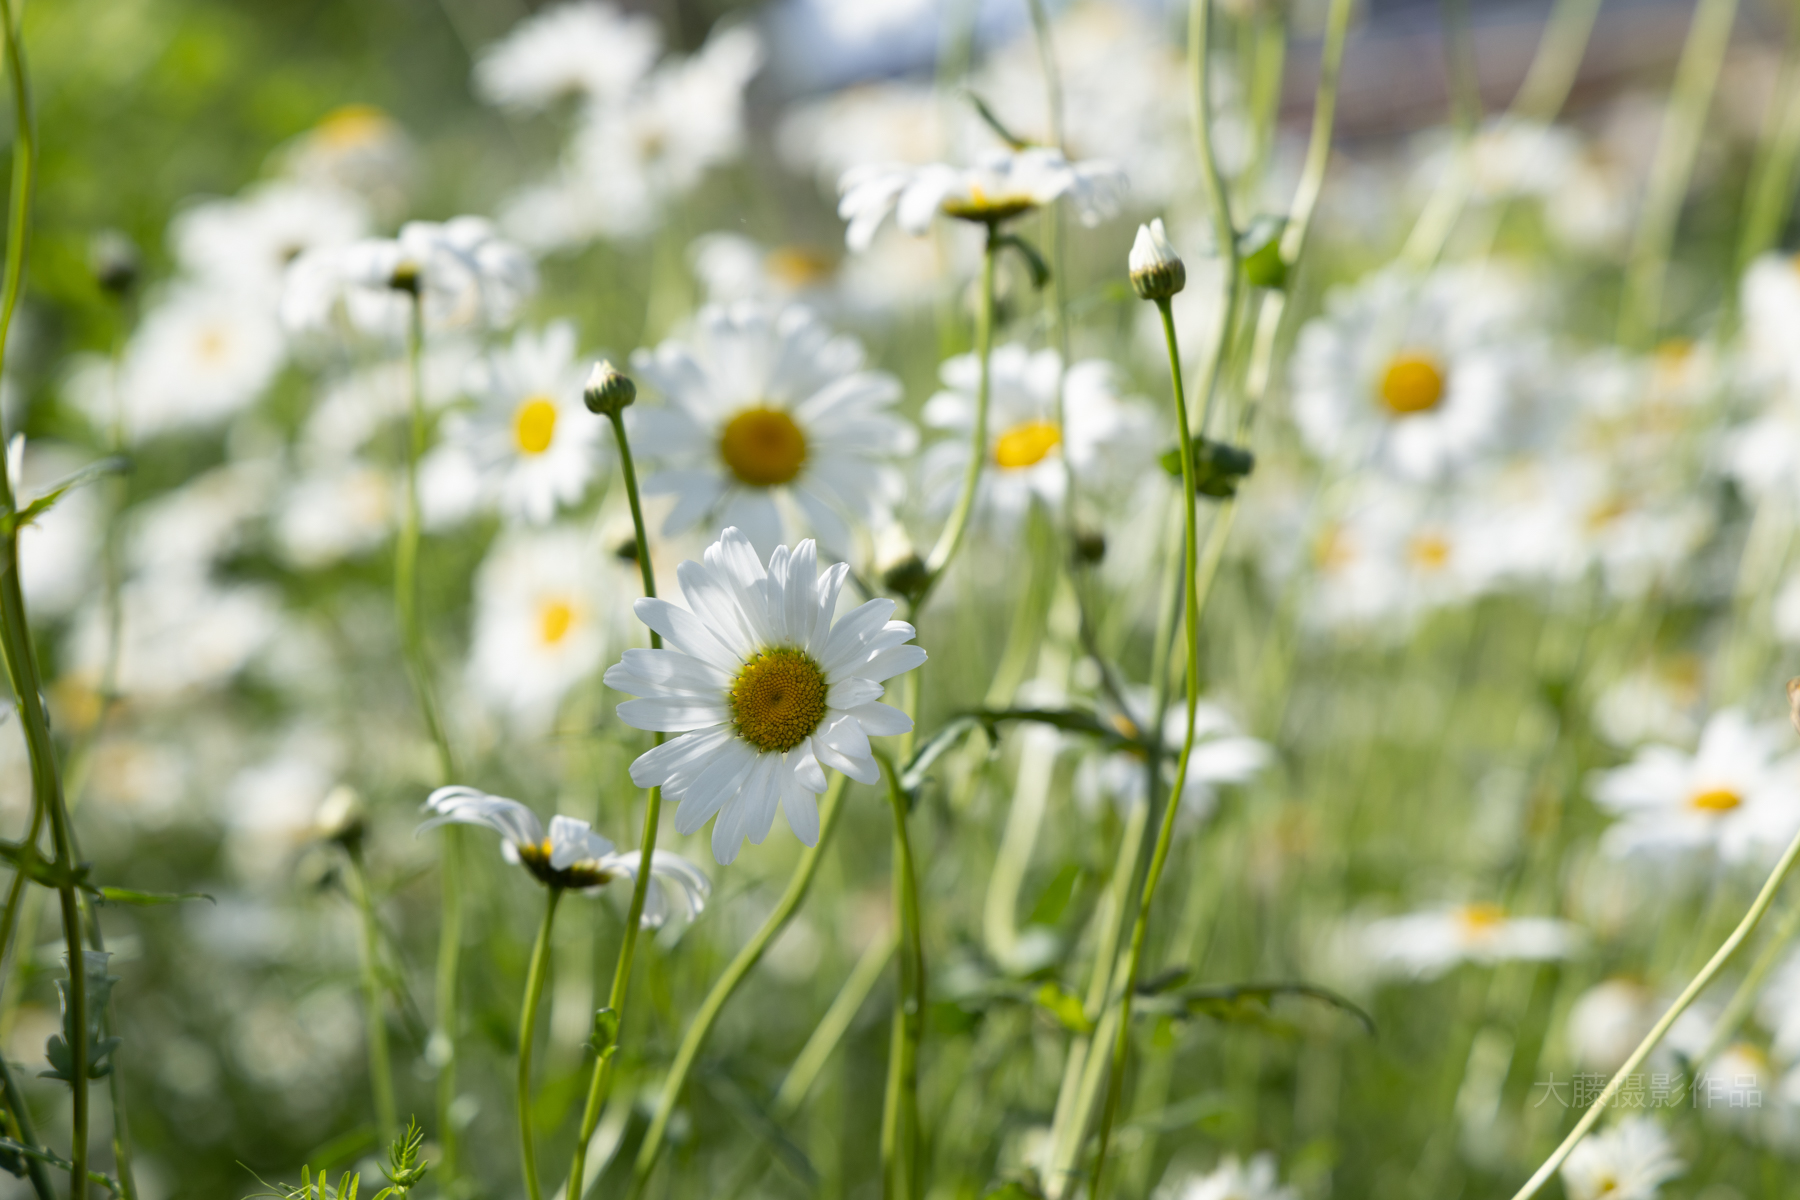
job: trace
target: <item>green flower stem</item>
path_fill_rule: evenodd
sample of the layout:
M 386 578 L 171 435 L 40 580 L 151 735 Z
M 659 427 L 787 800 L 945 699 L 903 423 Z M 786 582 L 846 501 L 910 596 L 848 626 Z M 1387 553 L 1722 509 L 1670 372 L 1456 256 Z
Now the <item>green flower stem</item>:
M 395 1096 L 384 1008 L 385 989 L 381 979 L 379 922 L 365 864 L 359 849 L 348 852 L 349 870 L 347 874 L 352 900 L 358 911 L 360 925 L 359 962 L 364 994 L 367 1050 L 378 1136 L 383 1144 L 394 1141 L 398 1130 Z
M 563 892 L 561 887 L 549 886 L 545 912 L 533 947 L 521 1011 L 518 1036 L 517 1101 L 521 1157 L 527 1200 L 543 1200 L 536 1160 L 531 1110 L 533 1046 L 538 1012 L 551 959 L 551 935 L 556 911 Z
M 1627 264 L 1616 341 L 1627 350 L 1646 348 L 1654 338 L 1660 321 L 1664 280 L 1680 214 L 1737 12 L 1738 0 L 1698 0 L 1679 64 L 1652 165 L 1641 214 Z
M 846 777 L 839 774 L 833 778 L 820 802 L 821 829 L 818 841 L 803 852 L 784 893 L 773 910 L 716 981 L 690 1023 L 663 1084 L 653 1119 L 635 1159 L 631 1195 L 640 1195 L 657 1160 L 669 1122 L 702 1045 L 727 1002 L 803 904 L 839 820 Z M 572 1189 L 567 1200 L 580 1200 Z
M 4 1055 L 0 1055 L 0 1084 L 7 1109 L 9 1133 L 19 1143 L 35 1147 L 40 1144 L 23 1094 Z M 44 1160 L 34 1156 L 26 1156 L 27 1171 L 34 1191 L 40 1200 L 56 1200 L 56 1194 Z
M 1558 1169 L 1597 1121 L 1621 1087 L 1655 1048 L 1680 1016 L 1716 977 L 1739 947 L 1753 932 L 1796 862 L 1800 860 L 1800 834 L 1786 849 L 1742 920 L 1618 1070 L 1564 1140 L 1534 1174 L 1514 1195 L 1512 1200 L 1529 1200 Z
M 984 244 L 976 334 L 976 351 L 979 361 L 979 377 L 970 445 L 970 455 L 960 493 L 946 525 L 925 561 L 928 576 L 911 608 L 915 612 L 922 608 L 925 598 L 939 581 L 964 540 L 975 502 L 977 490 L 988 452 L 987 424 L 990 394 L 990 363 L 994 326 L 995 286 L 998 228 L 990 223 Z
M 898 944 L 898 931 L 891 930 L 871 941 L 838 994 L 795 1059 L 776 1094 L 771 1112 L 777 1121 L 786 1121 L 798 1111 L 832 1053 L 884 971 Z
M 1764 981 L 1780 960 L 1782 953 L 1800 931 L 1800 904 L 1795 904 L 1785 913 L 1716 1022 L 1705 1046 L 1693 1061 L 1697 1064 L 1709 1063 L 1732 1038 L 1755 1004 Z
M 926 1001 L 926 983 L 916 869 L 907 826 L 907 801 L 894 764 L 883 755 L 880 761 L 887 778 L 887 791 L 894 818 L 893 898 L 899 940 L 900 994 L 896 1005 L 880 1144 L 885 1197 L 915 1200 L 924 1193 L 919 1151 L 918 1058 Z
M 1788 38 L 1774 96 L 1748 184 L 1737 255 L 1739 272 L 1776 243 L 1784 220 L 1792 205 L 1797 163 L 1800 159 L 1800 15 L 1790 9 Z M 1735 305 L 1736 289 L 1726 289 L 1726 304 Z
M 651 863 L 659 831 L 661 799 L 660 787 L 650 787 L 640 842 L 640 863 L 625 921 L 607 1005 L 622 1027 L 626 998 L 651 877 Z M 597 1055 L 592 1072 L 565 1193 L 565 1200 L 579 1200 L 584 1190 L 587 1154 L 608 1093 L 617 1047 L 606 1047 Z M 649 542 L 641 506 L 640 492 L 622 412 L 614 411 L 610 416 L 633 520 L 637 558 L 645 597 L 656 597 L 656 586 Z M 661 637 L 653 629 L 650 633 L 651 648 L 662 648 Z M 662 745 L 666 735 L 655 733 L 655 744 Z

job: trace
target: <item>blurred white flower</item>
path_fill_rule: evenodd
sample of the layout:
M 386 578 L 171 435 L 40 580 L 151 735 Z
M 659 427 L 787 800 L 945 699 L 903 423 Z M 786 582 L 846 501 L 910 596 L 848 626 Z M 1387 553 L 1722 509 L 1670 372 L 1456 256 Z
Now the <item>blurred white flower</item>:
M 1488 119 L 1465 144 L 1446 129 L 1433 130 L 1424 137 L 1425 150 L 1415 177 L 1427 187 L 1434 186 L 1450 171 L 1467 170 L 1472 198 L 1487 201 L 1520 196 L 1543 197 L 1556 191 L 1578 160 L 1580 145 L 1578 136 L 1566 128 L 1505 114 Z
M 854 525 L 883 525 L 904 489 L 901 475 L 885 461 L 913 450 L 915 430 L 891 411 L 902 395 L 899 381 L 884 373 L 865 370 L 862 346 L 849 336 L 835 335 L 806 308 L 747 303 L 703 308 L 687 341 L 673 339 L 631 357 L 639 382 L 664 397 L 663 406 L 638 405 L 627 411 L 635 449 L 660 467 L 644 483 L 646 495 L 674 493 L 677 499 L 663 526 L 671 534 L 700 523 L 741 528 L 762 554 L 803 529 L 839 555 L 850 551 Z
M 690 244 L 688 256 L 709 304 L 732 304 L 744 301 L 763 302 L 824 299 L 834 283 L 838 264 L 828 255 L 807 246 L 785 245 L 769 248 L 743 234 L 721 231 L 703 235 Z
M 286 560 L 303 570 L 322 567 L 365 552 L 384 542 L 393 531 L 398 505 L 398 483 L 389 470 L 355 459 L 305 473 L 287 486 L 275 507 L 274 536 Z
M 617 852 L 610 840 L 593 831 L 588 822 L 560 815 L 553 817 L 547 831 L 535 813 L 521 803 L 464 786 L 447 786 L 430 793 L 424 808 L 434 815 L 419 826 L 419 833 L 449 823 L 474 825 L 492 830 L 502 837 L 502 856 L 510 863 L 522 866 L 546 886 L 592 892 L 620 878 L 635 882 L 642 859 L 641 851 Z M 659 928 L 672 912 L 691 922 L 703 910 L 710 893 L 710 881 L 696 866 L 674 853 L 657 850 L 651 854 L 651 877 L 641 921 L 642 928 Z
M 485 48 L 477 60 L 474 75 L 476 92 L 488 103 L 523 111 L 542 109 L 566 99 L 615 99 L 627 93 L 646 75 L 661 48 L 662 34 L 655 20 L 641 13 L 623 14 L 614 4 L 593 0 L 578 0 L 542 10 L 519 22 L 503 39 Z
M 574 325 L 561 320 L 538 332 L 520 329 L 509 346 L 491 352 L 475 371 L 478 406 L 473 413 L 454 413 L 446 423 L 446 441 L 437 453 L 465 456 L 473 466 L 487 500 L 508 518 L 544 525 L 563 507 L 579 503 L 593 478 L 606 445 L 603 423 L 586 410 L 582 397 L 587 364 L 578 358 Z
M 1628 765 L 1598 773 L 1590 785 L 1596 803 L 1620 819 L 1607 832 L 1602 844 L 1611 853 L 1714 851 L 1726 862 L 1739 863 L 1780 849 L 1800 828 L 1800 757 L 1776 757 L 1791 735 L 1786 721 L 1754 725 L 1740 709 L 1726 709 L 1715 714 L 1706 724 L 1693 754 L 1663 744 L 1646 747 Z
M 1364 951 L 1378 972 L 1428 980 L 1465 961 L 1488 964 L 1512 960 L 1547 961 L 1571 957 L 1583 942 L 1580 929 L 1567 921 L 1538 917 L 1512 917 L 1496 904 L 1474 903 L 1448 909 L 1423 912 L 1372 921 L 1363 931 L 1361 940 Z
M 1590 1134 L 1570 1152 L 1560 1171 L 1569 1200 L 1654 1200 L 1662 1184 L 1685 1171 L 1685 1164 L 1677 1158 L 1666 1130 L 1652 1117 L 1636 1115 L 1621 1119 L 1606 1130 Z
M 1118 212 L 1127 184 L 1122 170 L 1105 160 L 1071 163 L 1059 151 L 1041 146 L 1019 150 L 995 152 L 967 169 L 936 162 L 922 166 L 900 163 L 882 163 L 851 168 L 840 180 L 839 216 L 848 222 L 845 242 L 853 251 L 867 250 L 879 228 L 892 213 L 901 229 L 915 235 L 926 233 L 936 216 L 945 215 L 973 222 L 1000 223 L 1067 196 L 1083 225 L 1093 226 Z
M 278 299 L 287 265 L 306 250 L 341 247 L 365 236 L 370 222 L 366 207 L 356 196 L 337 188 L 274 180 L 249 189 L 235 198 L 209 201 L 185 209 L 170 222 L 169 239 L 177 262 L 203 286 L 220 288 L 246 300 L 272 304 Z
M 614 639 L 621 598 L 635 594 L 636 588 L 620 577 L 611 557 L 576 529 L 557 528 L 539 532 L 518 531 L 504 535 L 489 552 L 475 578 L 474 625 L 469 667 L 471 688 L 484 703 L 508 716 L 517 726 L 537 732 L 548 728 L 564 695 L 599 667 Z
M 1246 783 L 1266 768 L 1274 756 L 1266 742 L 1243 734 L 1234 718 L 1221 706 L 1203 700 L 1197 709 L 1194 746 L 1179 797 L 1183 816 L 1189 820 L 1203 819 L 1213 809 L 1218 787 Z M 1124 810 L 1147 801 L 1146 758 L 1138 751 L 1124 750 L 1089 754 L 1082 759 L 1071 784 L 1075 800 L 1090 814 L 1107 798 Z M 1186 729 L 1185 702 L 1176 697 L 1163 721 L 1164 783 L 1172 782 Z M 1134 735 L 1146 723 L 1151 697 L 1146 689 L 1129 689 L 1126 696 L 1136 710 L 1132 715 L 1114 714 L 1112 719 L 1121 730 Z
M 1595 704 L 1594 721 L 1598 731 L 1617 746 L 1631 747 L 1647 741 L 1689 742 L 1698 737 L 1704 712 L 1705 662 L 1696 655 L 1682 655 L 1655 661 L 1629 673 L 1608 687 Z
M 716 814 L 712 850 L 721 864 L 733 861 L 746 838 L 761 845 L 780 806 L 797 839 L 810 847 L 819 839 L 819 817 L 813 796 L 826 791 L 825 765 L 871 785 L 881 777 L 867 737 L 906 733 L 913 725 L 905 713 L 879 702 L 885 680 L 923 664 L 926 656 L 908 623 L 890 620 L 896 604 L 887 598 L 870 600 L 833 624 L 833 616 L 848 567 L 841 562 L 820 574 L 814 542 L 775 549 L 766 570 L 747 537 L 728 528 L 700 562 L 683 562 L 677 573 L 687 608 L 664 599 L 640 598 L 635 607 L 640 619 L 666 639 L 666 650 L 630 650 L 604 675 L 608 686 L 641 698 L 619 705 L 618 716 L 629 726 L 680 734 L 633 761 L 632 782 L 678 799 L 676 830 L 691 835 Z
M 1324 460 L 1351 465 L 1367 461 L 1409 480 L 1430 481 L 1481 456 L 1501 441 L 1513 399 L 1514 342 L 1506 337 L 1515 299 L 1499 278 L 1458 267 L 1417 279 L 1392 270 L 1375 273 L 1354 287 L 1329 294 L 1325 314 L 1310 321 L 1301 332 L 1295 359 L 1294 419 L 1309 450 Z
M 1279 1185 L 1276 1160 L 1272 1154 L 1266 1152 L 1255 1155 L 1246 1165 L 1234 1155 L 1226 1155 L 1212 1172 L 1167 1183 L 1157 1191 L 1159 1200 L 1298 1200 L 1299 1194 L 1295 1187 Z
M 1772 1035 L 1771 1052 L 1788 1065 L 1800 1062 L 1800 951 L 1790 951 L 1769 977 L 1758 1000 L 1757 1012 L 1759 1019 Z
M 96 488 L 105 486 L 105 480 L 93 480 L 66 490 L 52 506 L 19 530 L 17 540 L 20 581 L 29 612 L 35 618 L 61 616 L 85 598 L 96 575 L 96 560 L 101 538 L 102 504 Z M 17 505 L 20 509 L 82 468 L 82 457 L 54 443 L 32 442 L 28 449 L 21 433 L 8 444 L 9 471 Z
M 1569 1011 L 1566 1038 L 1571 1055 L 1585 1067 L 1610 1074 L 1622 1064 L 1643 1040 L 1664 1010 L 1650 990 L 1634 979 L 1612 978 L 1593 986 L 1579 996 Z
M 1746 352 L 1751 362 L 1786 384 L 1788 393 L 1800 389 L 1800 347 L 1793 332 L 1800 323 L 1800 256 L 1769 252 L 1755 260 L 1743 275 L 1740 300 Z
M 307 185 L 340 189 L 361 197 L 380 213 L 393 216 L 403 207 L 413 165 L 414 150 L 402 127 L 381 109 L 363 103 L 339 107 L 326 114 L 315 126 L 288 143 L 273 155 L 285 175 Z
M 167 698 L 191 689 L 219 685 L 233 676 L 279 632 L 282 618 L 278 599 L 272 588 L 254 584 L 222 584 L 179 572 L 150 574 L 128 581 L 122 589 L 117 684 L 122 695 Z M 107 617 L 100 604 L 92 603 L 81 611 L 70 636 L 69 663 L 76 675 L 97 681 L 102 677 L 109 635 Z

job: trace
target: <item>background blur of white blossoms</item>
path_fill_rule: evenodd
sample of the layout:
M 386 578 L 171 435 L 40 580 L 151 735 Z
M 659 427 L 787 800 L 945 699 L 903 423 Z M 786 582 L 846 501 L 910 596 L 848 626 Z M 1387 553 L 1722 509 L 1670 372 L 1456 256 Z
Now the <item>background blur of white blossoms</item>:
M 838 616 L 901 582 L 937 539 L 965 478 L 982 371 L 975 340 L 983 230 L 922 201 L 1000 176 L 946 174 L 1054 134 L 1028 0 L 57 0 L 24 8 L 43 157 L 29 272 L 0 397 L 24 497 L 114 454 L 123 459 L 21 532 L 21 571 L 82 846 L 97 881 L 215 901 L 106 910 L 119 1064 L 144 1199 L 244 1196 L 309 1164 L 353 1167 L 374 1149 L 352 886 L 320 808 L 344 784 L 361 799 L 399 1104 L 436 1134 L 434 1011 L 441 835 L 413 836 L 438 770 L 404 667 L 392 589 L 413 386 L 425 421 L 419 484 L 424 643 L 463 782 L 635 845 L 645 805 L 627 770 L 652 739 L 620 719 L 602 673 L 647 640 L 624 476 L 610 426 L 582 404 L 588 368 L 603 356 L 637 378 L 627 414 L 659 581 L 736 525 L 761 554 L 816 538 L 821 565 L 848 563 Z M 1322 203 L 1266 348 L 1248 324 L 1278 293 L 1250 289 L 1207 433 L 1255 452 L 1234 504 L 1202 498 L 1202 532 L 1234 513 L 1203 614 L 1198 739 L 1152 924 L 1108 1191 L 1185 1200 L 1510 1196 L 1574 1118 L 1532 1102 L 1543 1079 L 1615 1070 L 1737 919 L 1800 822 L 1800 752 L 1780 686 L 1800 669 L 1800 72 L 1791 4 L 1699 0 L 1735 18 L 1650 320 L 1620 329 L 1691 0 L 1556 0 L 1564 35 L 1600 9 L 1561 110 L 1510 106 L 1536 55 L 1549 0 L 1356 4 Z M 1065 156 L 1031 171 L 1065 198 L 1006 225 L 1050 259 L 1052 290 L 1011 247 L 999 254 L 988 443 L 967 542 L 918 620 L 918 738 L 971 709 L 1079 710 L 1097 725 L 1002 720 L 936 759 L 912 816 L 929 976 L 919 1094 L 930 1196 L 1075 1196 L 1054 1128 L 1072 1044 L 1151 792 L 1144 737 L 1182 741 L 1181 677 L 1161 718 L 1154 667 L 1180 525 L 1163 328 L 1125 277 L 1137 223 L 1162 216 L 1189 280 L 1172 307 L 1195 412 L 1226 282 L 1195 151 L 1186 8 L 1173 0 L 1044 0 Z M 894 995 L 891 945 L 891 822 L 882 788 L 855 782 L 810 898 L 712 1030 L 671 1124 L 656 1196 L 874 1197 Z M 1800 1158 L 1800 952 L 1792 896 L 1643 1069 L 1752 1079 L 1759 1102 L 1615 1114 L 1551 1185 L 1573 1198 L 1789 1195 Z M 668 808 L 659 841 L 712 879 L 706 911 L 645 936 L 599 1157 L 617 1194 L 699 998 L 774 906 L 803 848 L 782 821 L 725 867 Z M 458 1121 L 466 1197 L 519 1195 L 511 1073 L 539 888 L 483 838 L 466 837 Z M 1210 89 L 1215 147 L 1239 229 L 1290 211 L 1311 126 L 1327 0 L 1218 0 Z M 562 909 L 531 1113 L 551 1187 L 561 1181 L 624 917 L 624 886 Z M 56 908 L 32 891 L 0 988 L 0 1039 L 50 1145 L 68 1145 L 66 1091 L 36 1076 L 58 1021 Z M 819 1076 L 796 1102 L 775 1094 L 846 981 L 868 977 Z M 20 722 L 0 723 L 0 837 L 21 836 L 31 795 Z M 1368 1011 L 1374 1038 L 1344 1009 L 1294 996 L 1223 1001 L 1193 988 L 1304 980 Z M 848 208 L 876 231 L 853 252 L 837 207 L 844 173 L 868 186 Z M 419 288 L 423 341 L 414 382 L 399 270 Z M 1758 957 L 1735 1028 L 1717 1028 Z M 112 1164 L 101 1099 L 95 1164 Z

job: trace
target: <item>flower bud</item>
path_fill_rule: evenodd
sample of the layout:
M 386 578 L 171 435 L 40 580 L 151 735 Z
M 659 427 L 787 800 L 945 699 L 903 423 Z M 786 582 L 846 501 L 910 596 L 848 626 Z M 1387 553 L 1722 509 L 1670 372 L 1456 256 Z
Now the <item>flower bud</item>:
M 634 382 L 603 359 L 595 365 L 586 385 L 584 398 L 587 408 L 596 415 L 614 416 L 634 402 L 636 391 Z
M 352 850 L 359 844 L 367 829 L 366 811 L 358 794 L 350 787 L 340 784 L 330 791 L 320 805 L 315 818 L 316 831 L 321 840 L 337 842 Z
M 1185 265 L 1168 240 L 1162 219 L 1157 217 L 1147 225 L 1140 225 L 1128 259 L 1131 282 L 1138 295 L 1145 300 L 1166 300 L 1184 289 L 1186 280 Z
M 128 236 L 118 230 L 108 229 L 97 233 L 91 241 L 89 249 L 89 266 L 95 281 L 101 289 L 115 297 L 125 296 L 134 289 L 140 277 L 142 265 L 138 248 Z

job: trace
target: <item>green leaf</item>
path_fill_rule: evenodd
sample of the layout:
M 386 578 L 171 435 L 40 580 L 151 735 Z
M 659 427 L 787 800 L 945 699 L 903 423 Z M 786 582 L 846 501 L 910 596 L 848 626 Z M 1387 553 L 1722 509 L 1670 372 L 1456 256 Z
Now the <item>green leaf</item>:
M 1255 464 L 1254 454 L 1244 448 L 1202 437 L 1191 441 L 1194 470 L 1195 494 L 1220 499 L 1234 498 L 1241 481 L 1253 472 Z M 1181 476 L 1179 447 L 1167 451 L 1159 458 L 1165 470 L 1173 477 Z
M 98 903 L 106 905 L 157 906 L 179 903 L 190 900 L 202 900 L 216 904 L 215 898 L 208 894 L 196 892 L 178 893 L 147 892 L 107 886 L 98 888 Z
M 982 726 L 981 722 L 969 713 L 953 717 L 930 736 L 920 743 L 900 774 L 900 788 L 910 796 L 916 796 L 927 778 L 930 769 L 940 757 L 951 749 L 973 730 Z
M 1169 992 L 1153 997 L 1141 1009 L 1148 1012 L 1171 1012 L 1178 1015 L 1204 1016 L 1225 1022 L 1255 1025 L 1283 1035 L 1292 1035 L 1298 1032 L 1291 1024 L 1276 1020 L 1269 1011 L 1271 1002 L 1279 997 L 1290 996 L 1318 1001 L 1354 1017 L 1371 1037 L 1377 1033 L 1373 1020 L 1363 1009 L 1342 995 L 1320 986 L 1301 982 L 1277 982 L 1202 986 Z
M 964 94 L 976 111 L 978 115 L 1009 148 L 1015 151 L 1024 150 L 1033 144 L 1027 140 L 1019 137 L 1004 125 L 979 94 L 969 89 L 965 89 Z
M 1017 251 L 1026 263 L 1033 289 L 1040 292 L 1047 284 L 1051 276 L 1050 268 L 1039 252 L 1029 241 L 1014 233 L 998 235 L 994 240 L 997 246 L 1009 247 Z
M 0 517 L 0 531 L 9 534 L 32 523 L 51 508 L 69 491 L 104 475 L 123 472 L 129 465 L 124 457 L 115 456 L 92 463 L 52 485 L 50 489 L 27 504 L 25 508 Z
M 1053 981 L 1044 983 L 1035 994 L 1035 1003 L 1050 1013 L 1070 1032 L 1081 1035 L 1092 1034 L 1094 1025 L 1087 1017 L 1082 1002 L 1058 983 Z
M 1271 289 L 1285 288 L 1288 278 L 1288 266 L 1282 256 L 1280 242 L 1286 223 L 1285 217 L 1266 215 L 1257 217 L 1238 239 L 1238 251 L 1246 278 L 1254 286 Z
M 609 1006 L 597 1010 L 594 1017 L 590 1039 L 587 1046 L 602 1060 L 610 1056 L 617 1050 L 620 1027 L 620 1019 L 618 1013 Z

